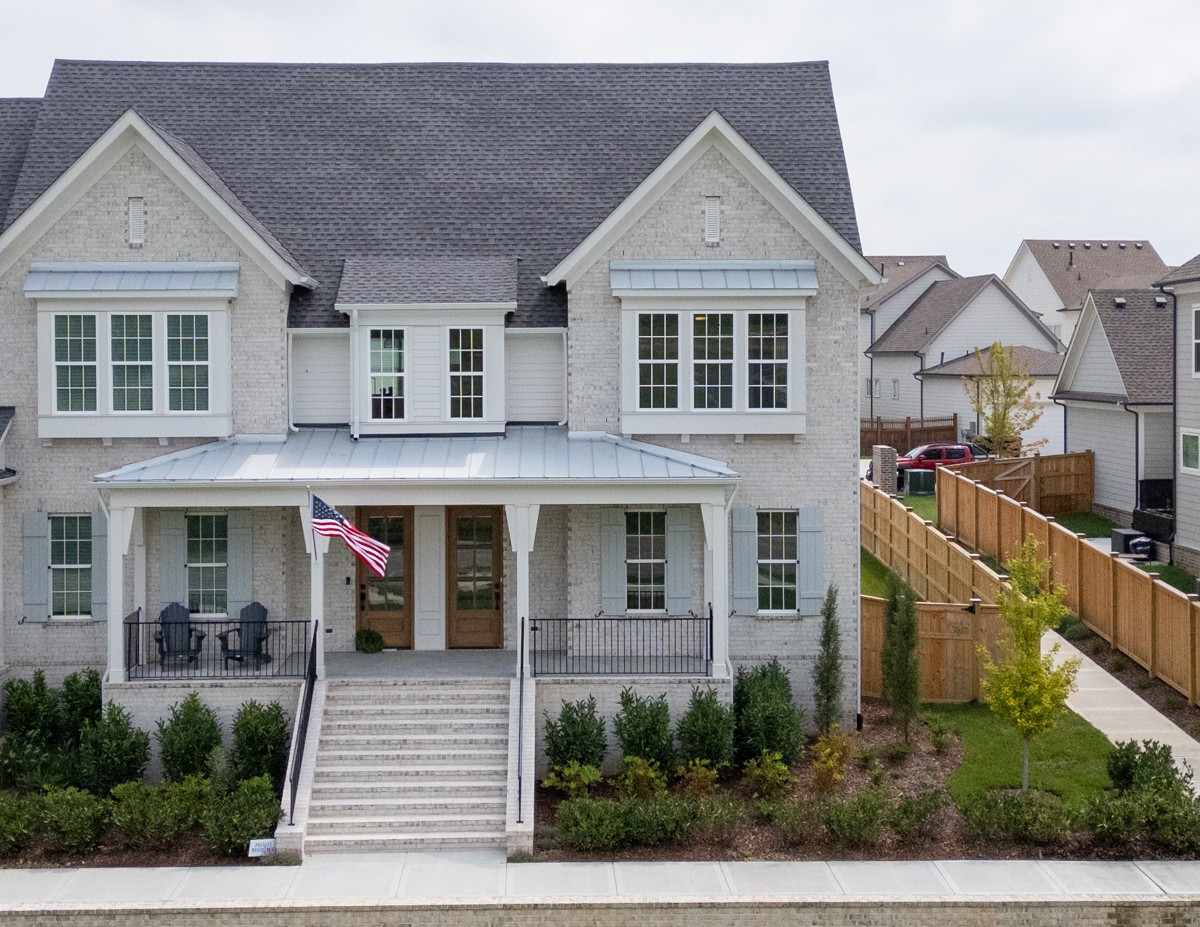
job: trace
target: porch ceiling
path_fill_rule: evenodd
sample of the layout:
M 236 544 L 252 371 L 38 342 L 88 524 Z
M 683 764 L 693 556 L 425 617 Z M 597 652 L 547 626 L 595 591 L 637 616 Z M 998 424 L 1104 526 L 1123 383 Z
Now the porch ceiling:
M 546 491 L 551 486 L 581 489 L 633 490 L 637 487 L 707 490 L 731 488 L 740 480 L 738 474 L 719 461 L 602 433 L 570 432 L 564 427 L 510 427 L 504 435 L 361 438 L 353 441 L 347 429 L 301 429 L 284 437 L 235 437 L 143 461 L 94 477 L 97 487 L 118 492 L 155 489 L 229 489 L 319 491 L 331 501 L 353 504 L 352 496 L 338 490 L 370 486 L 373 496 L 385 488 L 434 490 L 428 504 L 436 504 L 436 490 L 457 487 L 494 492 L 498 486 Z

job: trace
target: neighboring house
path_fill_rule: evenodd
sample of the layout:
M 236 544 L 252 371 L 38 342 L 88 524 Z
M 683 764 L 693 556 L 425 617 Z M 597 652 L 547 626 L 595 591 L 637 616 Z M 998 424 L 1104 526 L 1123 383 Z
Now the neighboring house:
M 1143 288 L 1127 290 L 1095 290 L 1086 296 L 1076 334 L 1065 358 L 1052 398 L 1064 407 L 1066 452 L 1095 451 L 1095 510 L 1128 527 L 1137 508 L 1170 508 L 1173 436 L 1171 367 L 1162 361 L 1172 350 L 1172 313 L 1168 298 L 1156 290 Z
M 875 399 L 882 399 L 884 384 L 874 373 L 874 359 L 865 353 L 931 284 L 937 281 L 957 278 L 959 275 L 950 269 L 945 256 L 868 256 L 867 259 L 885 279 L 878 286 L 865 287 L 859 292 L 860 330 L 859 340 L 863 383 L 862 413 L 865 418 L 875 418 Z M 886 386 L 889 392 L 916 389 L 913 383 L 893 384 L 889 382 Z
M 923 386 L 926 402 L 930 407 L 957 413 L 960 427 L 965 434 L 984 434 L 985 430 L 983 421 L 967 392 L 970 387 L 977 402 L 983 371 L 987 369 L 992 349 L 991 345 L 981 349 L 979 356 L 971 353 L 921 371 L 918 375 Z M 1042 413 L 1035 424 L 1021 434 L 1022 443 L 1027 447 L 1033 445 L 1039 454 L 1061 454 L 1064 447 L 1062 407 L 1055 404 L 1050 397 L 1063 363 L 1064 354 L 1018 344 L 1007 349 L 1011 358 L 1033 378 L 1032 396 Z
M 1166 288 L 1174 313 L 1175 368 L 1173 382 L 1175 420 L 1172 435 L 1175 484 L 1173 561 L 1195 575 L 1200 575 L 1200 254 L 1164 277 L 1157 285 Z
M 1047 325 L 1068 346 L 1079 323 L 1086 294 L 1093 289 L 1135 289 L 1151 285 L 1169 270 L 1149 241 L 1121 240 L 1045 239 L 1027 239 L 1022 242 L 1003 277 L 1005 282 Z
M 1006 345 L 1023 345 L 1057 353 L 1062 348 L 1058 341 L 1035 314 L 994 274 L 944 280 L 932 283 L 866 352 L 874 364 L 873 376 L 883 383 L 881 394 L 875 400 L 875 415 L 887 418 L 922 418 L 949 415 L 963 404 L 956 398 L 946 407 L 933 400 L 945 398 L 940 390 L 932 397 L 926 397 L 925 381 L 918 375 L 924 370 L 970 354 L 999 340 Z M 960 426 L 966 427 L 960 415 Z
M 0 102 L 0 119 L 23 126 L 17 170 L 7 158 L 0 200 L 10 202 L 0 238 L 0 337 L 10 358 L 0 378 L 0 402 L 10 407 L 2 490 L 1 654 L 10 673 L 46 667 L 52 680 L 81 665 L 103 667 L 106 691 L 147 727 L 195 688 L 227 719 L 245 698 L 296 700 L 314 627 L 320 691 L 345 724 L 388 713 L 405 686 L 354 682 L 365 674 L 446 675 L 445 650 L 473 650 L 450 663 L 460 675 L 501 677 L 488 688 L 459 680 L 430 698 L 463 713 L 497 700 L 483 726 L 508 732 L 497 780 L 514 817 L 519 754 L 531 779 L 534 723 L 569 699 L 594 695 L 610 717 L 624 685 L 667 696 L 678 713 L 696 684 L 714 684 L 728 698 L 736 668 L 780 658 L 807 703 L 825 588 L 839 587 L 845 679 L 858 678 L 857 289 L 880 281 L 861 249 L 827 65 L 272 65 L 57 62 L 44 100 Z M 371 576 L 344 546 L 310 530 L 311 492 L 392 546 L 385 578 Z M 271 634 L 261 650 L 217 642 L 253 601 L 266 606 Z M 363 628 L 405 653 L 367 663 L 353 651 Z M 457 747 L 445 776 L 496 762 Z M 338 820 L 323 820 L 325 846 L 355 845 Z M 395 756 L 373 757 L 362 775 L 386 776 Z M 858 692 L 849 684 L 842 713 L 853 724 Z M 316 710 L 308 749 L 325 751 Z M 532 790 L 525 788 L 525 838 L 531 840 Z

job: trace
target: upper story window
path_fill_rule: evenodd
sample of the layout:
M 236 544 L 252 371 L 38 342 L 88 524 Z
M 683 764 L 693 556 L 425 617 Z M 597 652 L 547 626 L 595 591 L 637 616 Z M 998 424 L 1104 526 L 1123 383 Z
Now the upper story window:
M 1193 348 L 1192 352 L 1193 356 L 1193 375 L 1200 375 L 1200 306 L 1193 306 L 1192 315 L 1193 313 Z
M 480 328 L 450 328 L 449 333 L 449 403 L 450 417 L 454 419 L 480 419 L 484 417 L 484 330 Z
M 698 313 L 693 315 L 693 406 L 698 409 L 733 409 L 734 355 L 734 316 L 730 313 Z
M 638 316 L 638 404 L 641 409 L 678 409 L 679 375 L 679 315 L 672 313 L 643 313 Z
M 55 410 L 61 412 L 94 412 L 97 407 L 97 368 L 96 317 L 92 315 L 74 314 L 54 315 Z
M 209 345 L 208 318 L 203 315 L 172 315 L 167 315 L 168 407 L 170 411 L 207 411 L 209 407 Z
M 92 609 L 91 595 L 92 583 L 92 518 L 87 515 L 49 515 L 51 615 L 58 617 L 81 617 L 90 616 Z
M 788 400 L 788 328 L 789 318 L 786 313 L 761 314 L 753 313 L 749 315 L 748 329 L 749 349 L 749 408 L 754 409 L 786 409 Z
M 1180 467 L 1182 471 L 1195 474 L 1200 474 L 1200 433 L 1183 431 L 1180 436 Z
M 404 329 L 370 329 L 370 391 L 371 401 L 370 418 L 377 420 L 403 420 L 405 411 L 404 406 L 405 397 L 404 382 L 405 371 L 404 358 Z
M 113 411 L 153 411 L 153 336 L 152 315 L 136 315 L 114 314 L 111 318 L 112 405 Z

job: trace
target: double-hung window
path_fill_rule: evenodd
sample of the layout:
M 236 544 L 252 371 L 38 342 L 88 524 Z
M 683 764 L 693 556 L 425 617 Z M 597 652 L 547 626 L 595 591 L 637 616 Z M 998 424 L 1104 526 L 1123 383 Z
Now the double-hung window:
M 1193 340 L 1193 375 L 1200 376 L 1200 306 L 1193 305 L 1192 311 L 1193 319 L 1193 330 L 1192 334 Z
M 697 313 L 692 316 L 693 340 L 693 406 L 697 409 L 732 409 L 734 402 L 734 317 L 732 313 Z
M 484 414 L 484 330 L 480 328 L 450 328 L 449 333 L 449 384 L 450 418 L 455 419 L 482 419 Z
M 153 411 L 153 334 L 152 315 L 114 314 L 111 317 L 112 407 L 116 412 L 137 411 Z
M 399 420 L 405 417 L 405 354 L 404 329 L 370 329 L 370 362 L 371 418 L 377 420 Z
M 168 408 L 171 412 L 185 411 L 207 411 L 209 407 L 209 340 L 208 317 L 204 315 L 169 314 L 166 319 L 167 334 Z
M 187 602 L 190 613 L 202 615 L 227 615 L 228 601 L 228 515 L 203 513 L 186 515 L 186 534 Z
M 626 603 L 628 611 L 662 611 L 666 609 L 666 513 L 662 511 L 630 511 L 625 513 L 626 525 Z
M 94 412 L 97 408 L 97 347 L 96 316 L 88 314 L 59 314 L 54 316 L 55 412 Z
M 87 515 L 49 515 L 51 615 L 58 617 L 85 617 L 91 615 L 92 563 L 92 518 Z
M 1181 471 L 1194 474 L 1200 474 L 1200 433 L 1183 431 L 1180 436 L 1180 467 Z
M 758 607 L 760 611 L 794 611 L 797 607 L 797 513 L 793 510 L 761 510 L 757 512 L 758 526 L 757 540 L 758 584 Z
M 677 409 L 679 404 L 679 317 L 677 313 L 640 313 L 638 319 L 637 348 L 638 352 L 638 406 L 642 409 Z
M 788 404 L 788 315 L 784 313 L 751 313 L 748 318 L 749 391 L 748 404 L 751 409 L 786 409 Z

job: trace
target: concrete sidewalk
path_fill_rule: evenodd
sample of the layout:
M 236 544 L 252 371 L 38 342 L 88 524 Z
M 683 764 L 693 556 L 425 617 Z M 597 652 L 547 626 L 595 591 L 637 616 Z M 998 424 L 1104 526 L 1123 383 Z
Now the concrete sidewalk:
M 1116 679 L 1111 676 L 1094 661 L 1055 632 L 1047 632 L 1042 639 L 1043 653 L 1056 643 L 1060 644 L 1059 661 L 1077 656 L 1081 660 L 1076 689 L 1067 700 L 1068 707 L 1097 728 L 1112 742 L 1135 740 L 1156 740 L 1171 746 L 1177 765 L 1187 764 L 1194 770 L 1200 770 L 1200 743 Z
M 395 907 L 504 905 L 745 904 L 806 900 L 822 904 L 868 900 L 965 902 L 1042 901 L 1119 898 L 1156 901 L 1200 899 L 1200 862 L 981 861 L 815 862 L 655 862 L 508 863 L 500 853 L 333 854 L 312 856 L 300 867 L 212 867 L 141 869 L 0 869 L 0 912 L 216 909 L 241 908 L 302 909 L 334 905 Z

